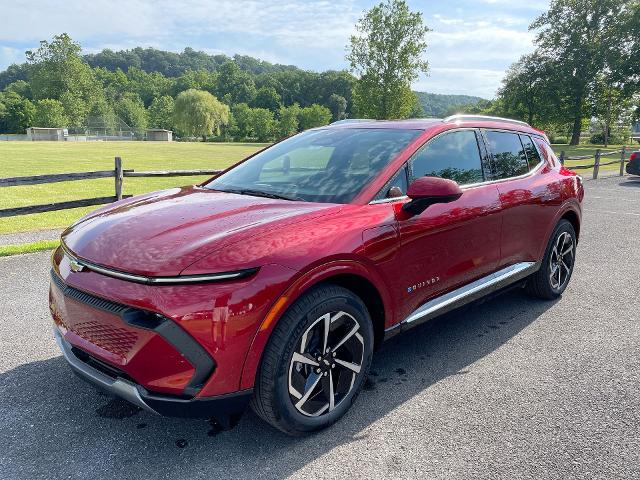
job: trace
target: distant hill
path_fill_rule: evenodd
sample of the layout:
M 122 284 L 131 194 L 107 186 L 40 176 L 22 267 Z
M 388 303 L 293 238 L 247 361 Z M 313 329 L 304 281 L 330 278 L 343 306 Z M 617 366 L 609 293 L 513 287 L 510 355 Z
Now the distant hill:
M 472 105 L 484 100 L 483 98 L 474 96 L 462 95 L 450 95 L 436 94 L 424 92 L 415 92 L 424 111 L 424 117 L 443 117 L 447 115 L 452 107 L 456 107 L 464 105 Z

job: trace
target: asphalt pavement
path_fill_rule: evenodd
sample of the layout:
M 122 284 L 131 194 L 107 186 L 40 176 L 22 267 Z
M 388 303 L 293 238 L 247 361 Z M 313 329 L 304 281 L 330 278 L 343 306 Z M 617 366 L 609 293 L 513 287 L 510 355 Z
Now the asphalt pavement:
M 47 297 L 50 252 L 0 258 L 0 479 L 70 478 L 77 479 L 313 478 L 318 479 L 384 478 L 473 479 L 640 479 L 640 180 L 627 177 L 589 181 L 576 268 L 569 288 L 560 300 L 553 302 L 534 301 L 518 290 L 453 313 L 387 342 L 375 356 L 371 376 L 353 409 L 334 427 L 307 438 L 290 438 L 270 428 L 249 411 L 234 430 L 222 431 L 205 420 L 159 418 L 96 391 L 73 375 L 59 354 L 52 336 Z

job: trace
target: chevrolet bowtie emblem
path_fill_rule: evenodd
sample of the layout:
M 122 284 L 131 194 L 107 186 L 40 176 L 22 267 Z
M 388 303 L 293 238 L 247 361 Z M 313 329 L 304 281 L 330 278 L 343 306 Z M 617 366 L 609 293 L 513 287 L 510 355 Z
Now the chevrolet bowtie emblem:
M 83 271 L 85 267 L 77 261 L 75 260 L 70 260 L 70 269 L 74 272 L 79 272 Z

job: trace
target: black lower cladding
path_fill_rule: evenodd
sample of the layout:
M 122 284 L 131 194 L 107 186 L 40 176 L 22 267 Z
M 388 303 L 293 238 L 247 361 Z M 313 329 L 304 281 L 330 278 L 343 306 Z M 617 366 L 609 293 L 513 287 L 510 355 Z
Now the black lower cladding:
M 221 422 L 225 422 L 232 417 L 241 415 L 247 408 L 253 394 L 253 390 L 249 389 L 232 393 L 210 397 L 203 397 L 191 399 L 182 399 L 168 396 L 145 393 L 141 392 L 141 397 L 146 404 L 161 415 L 171 417 L 206 418 L 215 418 Z
M 187 359 L 195 369 L 194 374 L 182 393 L 189 397 L 193 397 L 198 393 L 212 374 L 216 366 L 215 362 L 202 346 L 177 324 L 169 319 L 157 313 L 116 303 L 79 290 L 64 283 L 53 269 L 51 273 L 52 280 L 65 296 L 86 304 L 94 308 L 117 315 L 126 323 L 132 326 L 153 331 L 162 337 Z
M 137 383 L 124 372 L 117 368 L 103 362 L 81 349 L 70 345 L 62 338 L 63 352 L 68 347 L 67 358 L 75 374 L 99 388 L 110 394 L 120 395 L 105 381 L 97 381 L 88 377 L 86 372 L 74 367 L 75 359 L 98 371 L 113 380 L 119 379 L 127 381 L 131 387 L 135 389 L 143 403 L 156 413 L 164 416 L 175 417 L 202 418 L 214 418 L 223 426 L 231 426 L 247 408 L 253 393 L 252 389 L 209 397 L 191 398 L 184 396 L 157 394 L 150 392 Z M 131 400 L 123 396 L 125 400 Z

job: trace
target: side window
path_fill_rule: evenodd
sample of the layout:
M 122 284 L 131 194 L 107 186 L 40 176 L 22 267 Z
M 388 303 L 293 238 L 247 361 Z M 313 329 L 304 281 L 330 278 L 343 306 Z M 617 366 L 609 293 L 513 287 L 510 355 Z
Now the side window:
M 486 135 L 493 158 L 494 174 L 496 178 L 500 179 L 514 177 L 525 174 L 529 171 L 529 167 L 525 151 L 518 134 L 514 133 L 491 131 L 487 131 Z
M 413 179 L 423 176 L 434 176 L 453 180 L 462 185 L 483 182 L 482 163 L 477 138 L 474 130 L 462 130 L 443 134 L 430 141 L 413 155 L 409 161 L 411 177 Z
M 541 158 L 539 153 L 532 140 L 530 136 L 524 135 L 520 135 L 520 139 L 523 145 L 526 155 L 528 162 L 529 168 L 530 170 L 537 166 L 541 162 Z
M 408 188 L 406 165 L 403 165 L 386 185 L 379 192 L 373 200 L 380 200 L 397 197 L 405 196 Z

